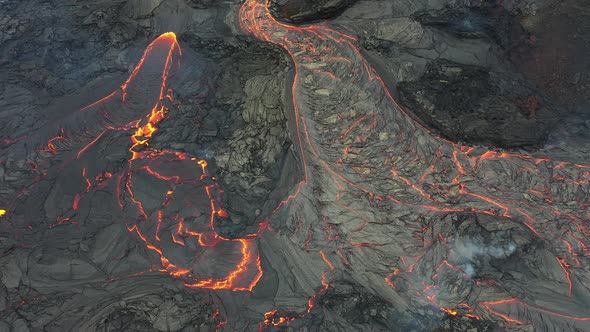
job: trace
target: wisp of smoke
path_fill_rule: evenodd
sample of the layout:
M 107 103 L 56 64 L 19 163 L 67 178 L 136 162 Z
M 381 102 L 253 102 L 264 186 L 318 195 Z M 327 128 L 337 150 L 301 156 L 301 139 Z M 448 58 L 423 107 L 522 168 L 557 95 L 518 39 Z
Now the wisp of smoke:
M 490 257 L 498 259 L 507 258 L 515 252 L 517 248 L 515 243 L 509 242 L 499 245 L 489 245 L 483 244 L 483 241 L 470 238 L 462 239 L 454 242 L 454 251 L 462 262 L 461 267 L 467 276 L 472 277 L 476 274 L 476 268 L 473 261 L 483 257 Z

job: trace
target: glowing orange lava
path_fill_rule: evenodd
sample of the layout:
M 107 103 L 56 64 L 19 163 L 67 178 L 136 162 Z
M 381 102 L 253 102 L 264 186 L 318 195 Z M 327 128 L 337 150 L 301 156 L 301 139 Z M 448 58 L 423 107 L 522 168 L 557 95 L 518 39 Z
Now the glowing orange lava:
M 356 45 L 356 37 L 339 32 L 326 23 L 297 27 L 277 22 L 271 15 L 264 0 L 245 0 L 239 12 L 240 27 L 261 40 L 283 47 L 293 59 L 296 74 L 291 89 L 297 141 L 304 177 L 288 196 L 278 204 L 273 213 L 297 200 L 300 193 L 309 188 L 311 168 L 332 180 L 334 191 L 330 193 L 333 204 L 353 217 L 355 224 L 351 232 L 342 232 L 325 217 L 318 219 L 319 228 L 308 226 L 303 251 L 326 263 L 327 268 L 315 274 L 319 281 L 315 294 L 309 297 L 306 311 L 286 315 L 275 308 L 264 314 L 262 325 L 279 326 L 307 316 L 316 308 L 317 299 L 329 289 L 328 275 L 337 269 L 339 259 L 346 266 L 352 265 L 347 254 L 385 245 L 383 243 L 355 241 L 352 237 L 368 228 L 384 223 L 347 204 L 343 196 L 350 195 L 376 206 L 401 206 L 410 211 L 420 211 L 427 218 L 453 212 L 475 212 L 514 220 L 525 226 L 550 249 L 563 272 L 562 284 L 567 286 L 566 296 L 573 296 L 576 268 L 589 254 L 589 202 L 572 198 L 573 208 L 558 204 L 559 193 L 575 191 L 590 184 L 590 166 L 459 145 L 434 136 L 399 107 L 382 80 L 364 58 Z M 105 124 L 98 130 L 86 132 L 85 144 L 72 158 L 82 160 L 113 130 L 129 134 L 129 159 L 123 171 L 114 174 L 104 171 L 95 173 L 86 165 L 81 169 L 83 188 L 74 195 L 71 209 L 76 212 L 86 205 L 85 196 L 113 178 L 118 206 L 132 217 L 127 228 L 137 238 L 160 266 L 125 277 L 139 276 L 149 272 L 163 272 L 183 282 L 186 287 L 250 292 L 261 279 L 263 272 L 256 242 L 269 224 L 265 219 L 255 233 L 232 239 L 225 238 L 217 233 L 215 219 L 230 217 L 220 206 L 220 185 L 207 172 L 207 162 L 181 152 L 151 148 L 150 142 L 170 110 L 166 105 L 175 103 L 169 83 L 182 52 L 174 33 L 168 32 L 160 36 L 151 43 L 128 78 L 119 89 L 78 111 L 100 114 Z M 443 256 L 439 261 L 428 261 L 431 271 L 420 271 L 427 279 L 408 286 L 424 305 L 435 305 L 450 316 L 464 316 L 478 320 L 493 315 L 514 324 L 522 325 L 529 323 L 502 312 L 502 305 L 516 305 L 565 319 L 586 321 L 590 318 L 561 314 L 530 305 L 519 299 L 443 304 L 441 281 L 443 273 L 468 280 L 459 263 Z M 317 143 L 318 121 L 313 114 L 305 114 L 305 81 L 309 77 L 341 88 L 367 82 L 365 93 L 381 92 L 381 111 L 366 109 L 353 111 L 339 104 L 334 111 L 327 107 L 319 113 L 333 112 L 337 126 L 323 146 Z M 398 293 L 397 278 L 411 278 L 421 269 L 420 262 L 431 260 L 426 254 L 431 247 L 448 245 L 452 240 L 449 236 L 411 220 L 400 221 L 400 228 L 413 231 L 408 236 L 418 249 L 394 256 L 389 275 L 385 271 L 377 280 Z M 161 68 L 157 73 L 157 86 L 139 101 L 133 94 L 143 88 L 144 72 Z M 68 136 L 62 128 L 57 135 L 47 141 L 44 153 L 56 153 Z M 520 188 L 501 186 L 515 176 L 536 179 Z M 472 287 L 499 288 L 493 280 L 472 282 Z M 508 162 L 517 165 L 504 175 L 491 171 Z M 144 193 L 146 180 L 155 187 L 149 193 L 161 201 L 147 200 Z M 406 189 L 406 196 L 390 190 L 383 179 Z M 216 310 L 217 330 L 226 323 Z M 60 215 L 56 222 L 60 224 L 71 219 Z M 558 224 L 559 236 L 547 224 Z M 369 149 L 376 149 L 380 153 L 371 155 Z M 342 73 L 354 79 L 346 82 Z M 0 218 L 6 214 L 6 210 L 0 209 Z M 395 130 L 384 126 L 392 122 Z M 384 113 L 393 114 L 393 122 Z M 313 246 L 322 241 L 322 247 Z
M 289 53 L 296 67 L 292 88 L 293 108 L 298 146 L 304 171 L 303 179 L 293 193 L 282 202 L 277 209 L 294 200 L 309 181 L 308 166 L 321 168 L 332 178 L 334 187 L 340 189 L 335 195 L 334 202 L 348 212 L 361 218 L 362 224 L 354 233 L 378 221 L 364 219 L 361 213 L 339 202 L 342 195 L 350 191 L 362 191 L 375 205 L 387 202 L 431 213 L 473 212 L 512 219 L 519 222 L 544 242 L 549 249 L 561 253 L 556 258 L 564 273 L 564 279 L 569 285 L 568 296 L 572 295 L 572 264 L 578 264 L 581 256 L 588 253 L 588 239 L 590 232 L 587 222 L 589 214 L 584 212 L 590 205 L 577 199 L 579 210 L 574 212 L 556 204 L 555 191 L 576 191 L 582 186 L 587 187 L 590 175 L 589 166 L 523 155 L 460 145 L 432 135 L 430 131 L 414 120 L 396 102 L 377 73 L 367 62 L 355 44 L 357 38 L 337 31 L 325 23 L 297 27 L 278 22 L 271 16 L 266 0 L 246 0 L 239 12 L 241 28 L 259 39 L 282 47 Z M 300 105 L 310 105 L 308 94 L 313 94 L 314 90 L 301 91 L 313 78 L 318 82 L 313 89 L 325 82 L 330 82 L 330 90 L 315 90 L 325 96 L 356 82 L 370 82 L 373 89 L 384 95 L 382 107 L 393 115 L 397 132 L 384 125 L 392 120 L 384 115 L 383 109 L 349 111 L 347 105 L 337 104 L 321 105 L 325 118 L 312 112 L 303 114 Z M 512 323 L 525 324 L 492 308 L 494 302 L 458 303 L 455 308 L 440 307 L 436 302 L 438 285 L 434 284 L 423 284 L 423 290 L 418 292 L 450 315 L 459 315 L 479 319 L 483 309 Z M 424 251 L 417 254 L 409 266 L 400 255 L 404 274 L 412 274 L 418 260 L 423 257 L 428 247 L 436 245 L 447 245 L 448 241 L 442 234 L 433 234 L 433 239 L 415 235 Z M 549 242 L 552 233 L 537 220 L 541 214 L 548 220 L 557 219 L 568 220 L 566 233 L 570 240 Z M 410 189 L 411 197 L 388 193 L 371 183 L 371 177 L 383 181 L 386 173 L 393 181 Z M 265 314 L 265 323 L 272 326 L 286 323 L 299 316 L 281 316 L 276 309 Z M 547 181 L 531 181 L 517 191 L 502 184 L 511 182 L 516 173 L 526 179 L 533 176 Z M 433 271 L 432 280 L 437 281 L 439 270 L 444 269 L 461 276 L 466 274 L 446 259 Z M 494 170 L 496 164 L 521 165 L 515 170 L 485 174 L 486 170 Z M 521 192 L 538 195 L 545 203 L 533 205 L 522 199 Z M 343 239 L 332 226 L 326 228 L 328 242 Z M 349 235 L 347 239 L 351 247 L 373 247 L 383 245 L 379 243 L 356 243 Z M 395 290 L 394 278 L 402 270 L 396 269 L 394 274 L 383 277 L 383 282 Z M 342 130 L 318 122 L 329 119 L 331 113 Z M 328 142 L 315 143 L 318 131 L 324 133 Z M 408 135 L 416 135 L 427 143 L 412 144 L 414 139 Z M 494 283 L 474 283 L 478 287 L 493 287 Z M 546 312 L 564 318 L 582 320 L 586 319 Z M 417 175 L 405 172 L 415 168 L 424 170 Z M 305 247 L 307 251 L 313 233 L 309 231 Z M 370 152 L 376 147 L 382 147 L 381 155 Z M 347 81 L 341 76 L 342 72 L 354 79 Z M 515 298 L 514 304 L 526 305 Z M 335 154 L 341 158 L 328 159 Z M 339 249 L 335 254 L 344 257 Z
M 76 155 L 78 159 L 110 131 L 131 131 L 130 159 L 126 171 L 117 177 L 117 199 L 120 208 L 128 210 L 129 206 L 124 203 L 126 197 L 135 207 L 139 218 L 137 222 L 129 222 L 128 230 L 136 235 L 145 244 L 145 248 L 156 255 L 162 268 L 149 271 L 160 271 L 180 280 L 189 288 L 226 289 L 236 291 L 251 291 L 263 275 L 256 242 L 266 223 L 261 224 L 259 232 L 235 239 L 223 238 L 216 233 L 214 221 L 216 217 L 227 218 L 228 214 L 219 207 L 219 186 L 217 182 L 207 185 L 202 182 L 209 177 L 206 170 L 207 162 L 176 151 L 151 149 L 149 141 L 158 130 L 158 123 L 165 119 L 168 110 L 164 105 L 164 101 L 174 102 L 168 83 L 170 73 L 176 63 L 175 59 L 181 56 L 182 52 L 173 32 L 167 32 L 155 39 L 147 48 L 135 68 L 120 89 L 80 110 L 84 112 L 91 112 L 97 109 L 102 110 L 108 125 L 94 136 Z M 112 118 L 120 115 L 110 113 L 109 103 L 134 104 L 130 91 L 141 88 L 141 77 L 148 63 L 152 72 L 157 65 L 162 68 L 156 97 L 149 96 L 155 102 L 144 118 L 126 120 L 123 124 Z M 163 201 L 159 208 L 147 210 L 146 204 L 136 193 L 140 185 L 135 182 L 137 177 L 150 177 L 156 182 L 166 182 L 169 189 L 164 189 L 161 194 Z M 83 167 L 82 176 L 85 182 L 85 193 L 90 192 L 93 186 L 87 167 Z M 168 254 L 181 250 L 189 260 L 178 263 Z M 54 142 L 66 138 L 63 132 L 48 142 L 48 151 L 56 152 Z M 79 192 L 74 198 L 72 210 L 79 210 L 83 195 Z M 96 175 L 96 184 L 111 178 L 112 174 L 107 172 Z M 189 242 L 198 249 L 189 249 Z M 224 325 L 220 320 L 218 327 Z M 225 256 L 224 262 L 218 261 Z M 173 249 L 174 245 L 182 249 Z M 182 205 L 183 200 L 189 203 Z

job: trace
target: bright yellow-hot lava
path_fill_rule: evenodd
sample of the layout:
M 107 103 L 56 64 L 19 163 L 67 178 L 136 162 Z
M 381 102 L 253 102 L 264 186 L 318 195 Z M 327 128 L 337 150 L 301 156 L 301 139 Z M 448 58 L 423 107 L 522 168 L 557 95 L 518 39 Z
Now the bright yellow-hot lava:
M 127 172 L 123 172 L 118 176 L 117 197 L 120 209 L 124 209 L 120 188 L 126 188 L 126 194 L 144 219 L 155 222 L 155 227 L 141 227 L 149 222 L 127 226 L 128 231 L 136 233 L 147 249 L 158 256 L 161 268 L 155 270 L 183 280 L 186 287 L 238 291 L 251 291 L 261 279 L 263 272 L 256 242 L 268 224 L 268 219 L 261 223 L 256 233 L 233 239 L 224 238 L 215 231 L 215 217 L 228 218 L 230 214 L 221 208 L 218 195 L 219 184 L 205 185 L 207 161 L 198 159 L 182 152 L 150 148 L 150 140 L 158 130 L 158 125 L 169 112 L 163 101 L 166 99 L 174 103 L 167 81 L 172 67 L 182 52 L 174 33 L 167 31 L 152 42 L 127 80 L 117 91 L 81 110 L 86 110 L 118 96 L 123 104 L 134 99 L 128 92 L 134 91 L 134 85 L 141 86 L 141 80 L 134 80 L 140 73 L 148 57 L 157 57 L 165 53 L 156 101 L 143 117 L 134 120 L 123 127 L 105 129 L 77 153 L 78 158 L 110 130 L 132 130 Z M 240 25 L 258 38 L 283 47 L 291 56 L 295 65 L 295 73 L 292 91 L 296 138 L 302 162 L 303 176 L 295 191 L 278 204 L 272 214 L 297 196 L 303 186 L 308 184 L 307 157 L 314 158 L 332 177 L 335 186 L 340 190 L 334 199 L 336 204 L 358 216 L 357 211 L 340 203 L 340 194 L 346 191 L 345 186 L 367 194 L 371 200 L 442 213 L 470 211 L 511 218 L 515 215 L 524 218 L 524 224 L 541 239 L 543 235 L 534 228 L 535 218 L 518 202 L 510 202 L 503 197 L 487 196 L 472 191 L 463 178 L 470 176 L 483 161 L 494 161 L 511 158 L 531 161 L 522 171 L 528 174 L 534 171 L 534 166 L 551 162 L 546 159 L 494 151 L 489 151 L 478 156 L 470 153 L 476 148 L 461 146 L 449 141 L 439 144 L 436 156 L 417 181 L 405 173 L 403 167 L 386 158 L 385 163 L 390 175 L 413 190 L 419 200 L 409 202 L 384 192 L 380 195 L 339 171 L 349 156 L 361 154 L 349 143 L 342 143 L 342 158 L 333 164 L 318 152 L 308 129 L 311 124 L 300 112 L 297 89 L 301 73 L 307 68 L 302 64 L 319 59 L 329 64 L 337 63 L 349 66 L 350 70 L 377 84 L 395 110 L 409 117 L 397 104 L 378 75 L 363 58 L 355 44 L 356 38 L 318 24 L 302 27 L 291 26 L 278 22 L 270 15 L 266 0 L 246 0 L 240 11 Z M 527 304 L 514 297 L 510 299 L 480 303 L 472 308 L 469 303 L 459 303 L 452 307 L 442 307 L 437 298 L 439 272 L 446 270 L 461 276 L 465 274 L 461 269 L 445 259 L 435 269 L 432 282 L 416 285 L 414 291 L 451 316 L 458 315 L 480 320 L 479 314 L 488 312 L 509 322 L 521 325 L 526 323 L 495 310 L 495 306 L 515 304 L 560 317 L 573 320 L 590 320 L 590 317 L 574 317 L 553 312 Z M 192 241 L 205 251 L 225 250 L 237 257 L 228 271 L 216 272 L 214 277 L 198 275 L 198 269 L 174 264 L 163 245 L 164 233 L 172 239 L 166 239 L 181 247 L 189 247 L 186 241 Z M 195 225 L 181 216 L 167 213 L 162 209 L 183 194 L 182 185 L 193 185 L 201 190 L 199 197 L 210 203 L 210 208 L 205 208 L 209 223 Z M 321 287 L 308 301 L 307 310 L 300 313 L 283 314 L 276 308 L 264 314 L 264 325 L 283 325 L 312 313 L 318 298 L 329 289 L 328 275 L 336 269 L 328 258 L 332 253 L 339 256 L 345 265 L 352 265 L 342 253 L 343 246 L 335 251 L 321 250 L 317 252 L 328 268 L 321 276 Z M 161 208 L 154 212 L 146 211 L 140 197 L 135 197 L 133 183 L 136 174 L 141 172 L 168 183 L 169 188 L 161 193 L 165 198 Z M 381 113 L 356 114 L 348 118 L 338 112 L 339 117 L 350 122 L 342 133 L 336 136 L 338 141 L 349 140 L 369 146 L 371 135 L 375 130 Z M 555 256 L 569 284 L 569 297 L 572 292 L 570 274 L 571 262 L 580 265 L 578 257 L 588 252 L 588 246 L 579 234 L 566 231 L 571 240 L 561 239 L 570 255 Z M 475 206 L 446 205 L 446 201 L 439 201 L 426 188 L 431 188 L 438 195 L 447 188 L 436 182 L 428 182 L 435 174 L 448 174 L 447 179 L 457 190 L 457 194 L 475 200 Z M 401 273 L 411 275 L 424 253 L 414 256 L 399 256 L 400 266 L 390 274 L 383 276 L 384 282 L 396 292 L 395 278 Z M 161 165 L 170 161 L 179 162 L 189 159 L 197 164 L 195 178 L 188 179 L 169 170 L 161 172 Z M 576 215 L 558 210 L 551 207 L 549 211 L 556 215 L 571 218 L 581 234 L 585 235 L 587 230 Z M 67 139 L 63 128 L 58 135 L 48 141 L 46 152 L 56 152 L 59 147 L 58 141 Z M 336 71 L 331 72 L 326 69 L 315 73 L 335 82 L 343 82 Z M 328 241 L 341 240 L 338 230 L 325 222 Z M 531 193 L 549 201 L 551 192 L 549 187 L 531 189 Z M 439 240 L 446 245 L 447 241 L 440 233 L 431 240 L 421 237 L 422 249 Z M 318 47 L 320 41 L 341 45 L 348 53 L 338 57 L 337 49 L 328 46 Z M 572 184 L 580 185 L 589 183 L 590 171 L 586 171 L 579 178 L 571 179 Z M 81 172 L 86 182 L 86 193 L 91 191 L 94 174 L 88 175 L 85 167 Z M 590 168 L 582 165 L 560 163 L 553 166 L 553 172 L 566 167 Z M 350 238 L 351 247 L 368 247 L 382 244 L 376 243 L 356 243 Z M 77 193 L 71 208 L 77 211 L 83 194 Z M 305 244 L 306 250 L 314 235 L 311 226 Z M 452 146 L 447 149 L 446 164 L 443 163 L 443 144 Z M 370 180 L 363 179 L 374 171 L 359 173 L 365 184 Z M 354 67 L 349 55 L 355 58 L 360 69 Z M 0 218 L 8 212 L 0 208 Z M 412 163 L 420 159 L 417 154 Z M 356 171 L 357 164 L 350 167 Z M 304 143 L 310 153 L 305 152 Z M 379 167 L 365 167 L 373 170 Z
M 7 211 L 3 209 L 0 209 L 0 217 L 4 216 L 5 215 Z
M 175 278 L 181 278 L 188 288 L 225 289 L 236 291 L 251 291 L 261 278 L 263 273 L 257 248 L 254 242 L 265 228 L 260 228 L 259 233 L 247 235 L 237 239 L 226 239 L 216 233 L 214 223 L 215 217 L 229 218 L 227 212 L 220 208 L 217 195 L 218 183 L 203 187 L 200 182 L 209 176 L 206 170 L 208 162 L 181 152 L 168 150 L 158 150 L 150 147 L 150 140 L 158 130 L 158 124 L 165 119 L 168 110 L 163 103 L 164 99 L 174 102 L 168 84 L 168 77 L 173 65 L 180 62 L 174 61 L 183 54 L 173 32 L 168 32 L 159 36 L 148 46 L 139 62 L 127 80 L 118 90 L 104 98 L 82 109 L 86 110 L 95 107 L 108 107 L 101 104 L 109 100 L 116 102 L 115 97 L 120 95 L 122 104 L 131 103 L 133 98 L 128 92 L 138 88 L 143 81 L 136 79 L 145 70 L 144 65 L 155 67 L 152 60 L 160 58 L 161 74 L 158 78 L 159 90 L 155 103 L 144 117 L 135 119 L 124 126 L 109 126 L 77 153 L 78 158 L 101 138 L 108 130 L 131 130 L 131 145 L 129 149 L 131 157 L 128 161 L 127 171 L 118 175 L 117 197 L 120 209 L 124 208 L 120 189 L 125 188 L 129 199 L 136 206 L 140 216 L 155 223 L 154 233 L 150 233 L 151 229 L 141 228 L 144 223 L 127 226 L 127 230 L 135 233 L 150 251 L 158 255 L 162 268 L 153 270 L 166 273 Z M 143 201 L 136 196 L 133 184 L 136 175 L 141 173 L 169 183 L 169 189 L 161 193 L 167 196 L 162 206 L 164 208 L 172 201 L 179 198 L 173 196 L 177 187 L 193 185 L 197 188 L 192 199 L 205 199 L 210 202 L 209 223 L 205 225 L 196 225 L 173 213 L 168 214 L 162 208 L 151 212 L 145 210 Z M 216 277 L 206 277 L 198 274 L 205 274 L 212 271 L 198 271 L 175 264 L 167 255 L 166 241 L 160 234 L 164 227 L 173 227 L 177 231 L 170 233 L 170 241 L 179 246 L 186 246 L 186 242 L 196 237 L 200 246 L 206 251 L 224 250 L 237 256 L 235 265 L 229 264 L 227 274 L 216 272 Z M 196 162 L 196 177 L 174 174 L 173 164 L 162 174 L 162 164 L 170 162 L 181 162 L 189 159 Z M 83 167 L 82 174 L 86 182 L 86 194 L 92 189 L 91 177 L 87 173 L 87 169 Z M 65 137 L 64 133 L 48 142 L 48 151 L 56 152 L 54 142 Z M 83 194 L 77 193 L 71 208 L 77 211 Z M 187 200 L 186 207 L 191 207 L 190 197 L 182 197 Z M 219 243 L 221 249 L 215 248 Z

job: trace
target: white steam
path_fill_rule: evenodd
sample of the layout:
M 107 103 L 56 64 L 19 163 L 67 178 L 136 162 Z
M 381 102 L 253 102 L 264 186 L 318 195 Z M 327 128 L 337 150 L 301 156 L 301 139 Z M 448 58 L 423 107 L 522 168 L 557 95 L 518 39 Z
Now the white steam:
M 477 241 L 474 239 L 468 238 L 455 241 L 454 246 L 454 250 L 462 264 L 460 266 L 467 276 L 472 277 L 475 275 L 476 269 L 473 263 L 475 259 L 485 258 L 497 258 L 495 259 L 507 258 L 515 252 L 517 247 L 515 243 L 511 242 L 497 245 L 487 245 L 480 243 L 483 241 Z

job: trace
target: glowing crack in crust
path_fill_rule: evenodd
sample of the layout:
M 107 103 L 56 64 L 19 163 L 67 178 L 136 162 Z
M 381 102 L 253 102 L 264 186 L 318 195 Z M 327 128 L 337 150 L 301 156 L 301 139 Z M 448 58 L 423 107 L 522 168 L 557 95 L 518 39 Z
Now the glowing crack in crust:
M 302 191 L 308 189 L 319 172 L 325 173 L 336 190 L 325 194 L 345 222 L 335 226 L 325 214 L 304 234 L 302 244 L 326 264 L 314 295 L 309 297 L 306 310 L 289 316 L 274 308 L 261 317 L 263 325 L 283 325 L 312 313 L 317 299 L 329 289 L 329 274 L 343 267 L 353 269 L 360 263 L 349 258 L 356 253 L 371 254 L 370 250 L 387 247 L 389 270 L 377 270 L 383 286 L 394 293 L 402 292 L 400 284 L 407 283 L 412 287 L 404 293 L 418 304 L 433 304 L 452 316 L 460 315 L 476 319 L 500 319 L 512 324 L 527 324 L 529 317 L 514 307 L 573 321 L 590 321 L 588 317 L 549 310 L 514 295 L 496 280 L 474 280 L 467 278 L 465 269 L 448 257 L 433 257 L 431 252 L 446 247 L 454 234 L 440 225 L 426 223 L 448 213 L 475 212 L 517 222 L 539 239 L 552 256 L 549 263 L 561 270 L 559 295 L 573 301 L 588 263 L 590 204 L 588 198 L 590 171 L 588 166 L 460 145 L 436 137 L 411 119 L 396 103 L 375 71 L 371 68 L 355 45 L 356 38 L 337 31 L 326 24 L 295 27 L 280 23 L 272 18 L 263 0 L 245 0 L 239 14 L 242 28 L 262 40 L 281 46 L 291 55 L 296 69 L 292 91 L 297 139 L 304 174 L 301 182 L 272 212 L 295 206 Z M 258 232 L 235 239 L 222 238 L 215 230 L 215 219 L 228 217 L 219 204 L 220 186 L 206 173 L 207 162 L 177 151 L 153 149 L 149 143 L 174 100 L 168 88 L 169 73 L 177 66 L 182 52 L 173 32 L 162 34 L 150 44 L 132 73 L 120 88 L 102 99 L 79 110 L 80 114 L 99 114 L 100 127 L 86 131 L 85 145 L 72 157 L 82 161 L 102 139 L 114 131 L 130 134 L 130 158 L 121 172 L 93 172 L 87 164 L 80 170 L 83 188 L 74 196 L 71 209 L 78 212 L 86 202 L 86 193 L 115 182 L 117 205 L 123 210 L 134 213 L 137 221 L 129 222 L 127 228 L 157 260 L 159 267 L 152 269 L 182 280 L 187 287 L 251 291 L 263 276 L 256 242 L 266 227 L 266 221 L 260 225 Z M 485 291 L 494 296 L 454 299 L 445 298 L 442 276 L 452 276 L 466 284 L 476 293 Z M 380 225 L 392 224 L 403 236 L 396 235 L 396 243 L 392 246 L 377 236 L 368 243 L 354 240 L 358 234 L 378 234 Z M 48 140 L 41 153 L 55 153 L 68 144 L 70 132 L 61 128 L 58 135 Z M 413 220 L 405 220 L 394 213 L 397 206 L 412 211 Z M 135 91 L 145 91 L 144 80 L 160 82 L 142 94 L 145 100 L 134 98 Z M 147 198 L 141 189 L 146 183 L 158 184 Z M 60 214 L 55 225 L 75 221 Z M 517 177 L 526 180 L 521 184 L 514 181 Z M 428 278 L 422 280 L 416 271 Z
M 161 267 L 150 270 L 163 272 L 183 281 L 187 288 L 226 289 L 236 291 L 250 291 L 260 279 L 262 274 L 256 240 L 264 228 L 262 224 L 259 233 L 233 239 L 224 238 L 215 231 L 215 218 L 228 218 L 227 213 L 219 207 L 221 191 L 217 182 L 207 174 L 207 161 L 198 159 L 182 152 L 150 148 L 150 139 L 158 130 L 157 124 L 164 119 L 168 109 L 164 104 L 175 103 L 168 88 L 168 78 L 172 68 L 178 64 L 182 52 L 174 33 L 168 32 L 160 36 L 149 45 L 130 76 L 118 90 L 100 100 L 81 109 L 80 112 L 102 111 L 110 123 L 75 155 L 79 159 L 109 131 L 120 131 L 131 132 L 130 159 L 125 170 L 114 176 L 110 173 L 97 176 L 98 183 L 100 178 L 117 178 L 117 201 L 120 209 L 128 209 L 134 206 L 137 213 L 137 222 L 128 222 L 127 229 L 145 243 L 145 248 L 156 255 Z M 108 103 L 127 105 L 138 102 L 129 98 L 130 91 L 142 89 L 141 80 L 137 78 L 142 75 L 146 76 L 141 79 L 157 79 L 160 83 L 153 99 L 154 104 L 145 118 L 126 120 L 122 126 L 120 119 L 113 119 Z M 145 183 L 161 184 L 152 190 L 152 194 L 162 198 L 158 208 L 148 210 L 143 198 L 138 197 L 136 188 L 147 185 Z M 53 138 L 47 143 L 48 151 L 56 152 L 54 142 L 66 137 L 63 133 Z M 92 182 L 83 167 L 82 174 L 86 182 L 86 194 L 92 189 Z M 80 193 L 75 196 L 72 208 L 77 211 L 84 193 Z M 132 205 L 124 204 L 127 197 Z
M 398 266 L 390 273 L 382 276 L 384 283 L 397 292 L 395 280 L 411 282 L 409 295 L 419 303 L 430 302 L 452 316 L 461 315 L 477 319 L 495 317 L 505 320 L 509 324 L 526 324 L 526 319 L 500 312 L 497 307 L 508 304 L 560 318 L 576 321 L 589 321 L 590 317 L 566 314 L 541 308 L 516 297 L 492 280 L 484 282 L 466 278 L 467 273 L 450 260 L 428 262 L 433 258 L 428 249 L 447 245 L 447 235 L 438 227 L 438 232 L 423 222 L 448 213 L 474 212 L 514 221 L 524 226 L 533 237 L 537 237 L 556 259 L 552 262 L 563 270 L 562 280 L 567 286 L 563 296 L 573 301 L 573 276 L 578 273 L 582 281 L 589 273 L 582 268 L 588 266 L 589 220 L 590 166 L 460 145 L 435 136 L 409 116 L 395 101 L 374 69 L 368 64 L 355 44 L 356 37 L 336 31 L 327 23 L 297 27 L 281 23 L 272 18 L 265 0 L 246 0 L 239 12 L 241 28 L 261 40 L 281 46 L 289 53 L 296 67 L 292 90 L 297 140 L 305 176 L 292 194 L 283 201 L 279 207 L 295 202 L 301 190 L 312 182 L 308 167 L 313 166 L 315 174 L 323 170 L 332 180 L 337 192 L 329 201 L 339 206 L 341 220 L 348 214 L 351 226 L 339 221 L 335 227 L 324 219 L 324 241 L 347 241 L 332 252 L 321 252 L 324 261 L 329 262 L 325 255 L 334 254 L 342 259 L 343 264 L 351 267 L 346 255 L 368 248 L 377 248 L 388 243 L 357 243 L 353 238 L 356 232 L 370 232 L 386 222 L 373 219 L 374 215 L 352 207 L 362 193 L 378 213 L 387 217 L 397 205 L 417 212 L 416 225 L 401 220 L 387 221 L 400 223 L 399 231 L 408 233 L 406 242 L 387 247 L 398 258 L 390 264 Z M 511 297 L 504 300 L 485 301 L 441 302 L 438 296 L 444 293 L 439 283 L 441 273 L 455 274 L 473 289 L 487 290 L 490 297 Z M 301 315 L 283 315 L 276 309 L 265 314 L 265 325 L 286 324 Z M 414 273 L 417 268 L 431 277 L 429 281 L 422 280 Z M 316 236 L 309 227 L 306 249 Z

